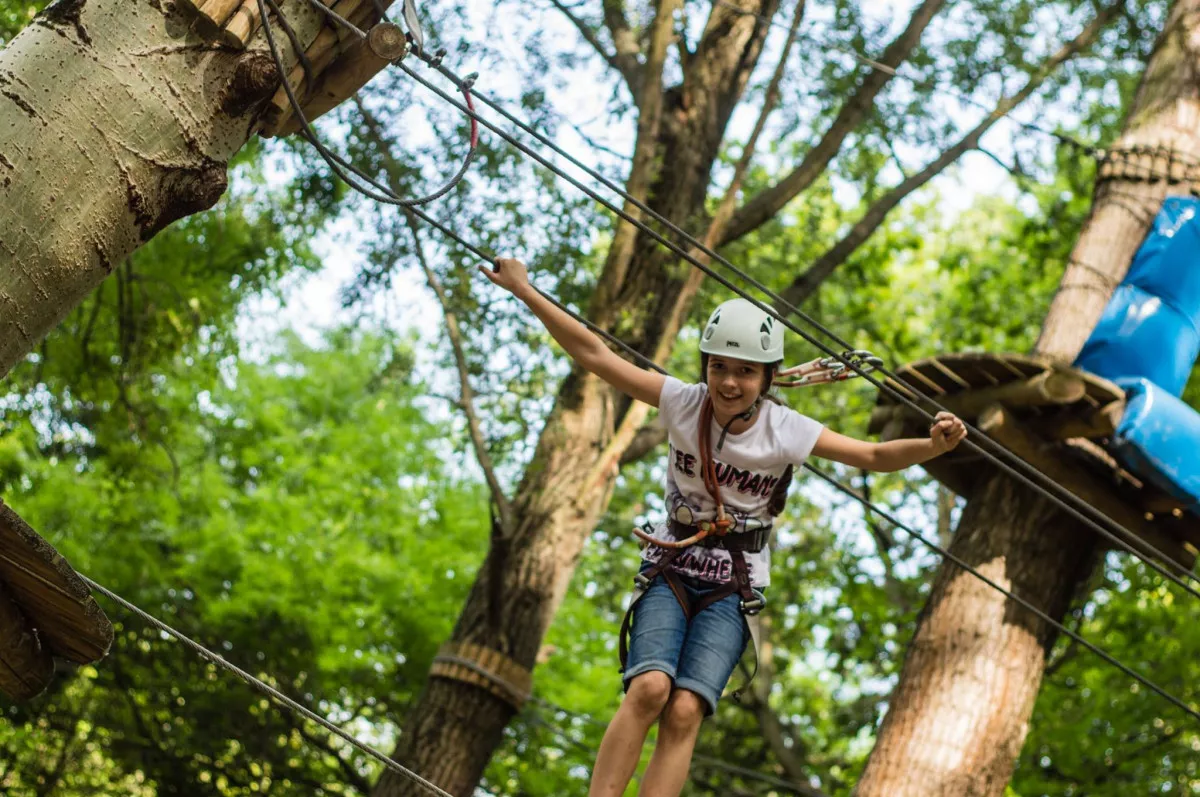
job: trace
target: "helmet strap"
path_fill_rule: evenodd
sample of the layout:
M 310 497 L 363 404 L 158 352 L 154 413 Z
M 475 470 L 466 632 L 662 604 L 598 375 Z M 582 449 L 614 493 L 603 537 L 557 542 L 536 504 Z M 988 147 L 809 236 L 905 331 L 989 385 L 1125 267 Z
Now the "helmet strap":
M 762 398 L 761 394 L 748 409 L 740 414 L 733 417 L 722 427 L 721 434 L 715 447 L 716 452 L 721 451 L 731 426 L 739 420 L 748 422 L 753 419 L 761 404 Z

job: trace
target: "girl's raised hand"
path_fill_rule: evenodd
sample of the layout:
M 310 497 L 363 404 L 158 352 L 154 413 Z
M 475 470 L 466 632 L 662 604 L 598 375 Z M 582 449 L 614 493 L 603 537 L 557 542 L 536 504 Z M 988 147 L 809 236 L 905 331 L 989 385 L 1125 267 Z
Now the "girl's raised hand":
M 930 436 L 935 448 L 940 454 L 953 450 L 967 435 L 967 430 L 963 421 L 953 414 L 943 411 L 936 414 L 934 423 L 930 429 Z
M 489 281 L 516 295 L 530 286 L 527 268 L 521 261 L 513 258 L 505 258 L 497 257 L 493 267 L 480 266 L 479 269 Z

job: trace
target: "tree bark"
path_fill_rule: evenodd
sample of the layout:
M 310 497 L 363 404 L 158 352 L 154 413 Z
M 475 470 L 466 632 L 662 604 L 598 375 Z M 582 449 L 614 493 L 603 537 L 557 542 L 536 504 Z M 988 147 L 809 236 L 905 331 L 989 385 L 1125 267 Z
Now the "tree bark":
M 562 600 L 584 544 L 608 503 L 616 468 L 602 465 L 603 453 L 631 403 L 590 374 L 575 368 L 565 381 L 512 502 L 515 529 L 492 544 L 450 639 L 490 647 L 532 670 L 545 633 Z M 715 6 L 682 86 L 652 88 L 661 95 L 649 102 L 653 112 L 662 114 L 652 142 L 653 162 L 669 162 L 672 168 L 653 171 L 646 190 L 647 204 L 680 226 L 700 229 L 711 173 L 730 117 L 758 60 L 768 27 L 725 6 Z M 483 689 L 441 677 L 431 677 L 406 723 L 396 754 L 398 759 L 454 795 L 469 795 L 475 788 L 515 709 Z M 628 256 L 609 257 L 599 282 L 610 288 L 589 307 L 589 317 L 650 356 L 662 357 L 674 341 L 673 323 L 686 277 L 673 255 L 642 234 L 631 240 Z M 386 772 L 375 789 L 375 797 L 410 795 L 411 784 Z M 777 0 L 739 0 L 740 8 L 770 17 L 777 11 Z M 674 2 L 661 2 L 658 8 L 674 8 Z
M 855 793 L 860 797 L 1001 797 L 1012 774 L 1057 632 L 955 566 L 945 562 L 938 573 L 873 752 Z M 998 475 L 970 497 L 950 550 L 1057 619 L 1061 620 L 1095 568 L 1102 549 L 1093 533 L 1030 490 Z M 1097 184 L 1093 208 L 1046 320 L 1035 352 L 1066 362 L 1074 360 L 1143 239 L 1169 187 L 1166 181 L 1127 182 L 1114 180 Z M 1198 90 L 1192 41 L 1200 32 L 1200 0 L 1177 1 L 1152 55 L 1117 149 L 1135 144 L 1166 145 L 1193 159 L 1200 151 Z
M 173 221 L 213 206 L 226 190 L 226 163 L 248 140 L 256 114 L 250 112 L 278 88 L 279 76 L 272 60 L 260 48 L 242 52 L 210 46 L 189 32 L 191 17 L 179 5 L 151 0 L 57 0 L 0 52 L 0 377 L 8 371 L 136 249 Z M 288 2 L 284 8 L 303 43 L 315 36 L 321 22 L 305 3 Z

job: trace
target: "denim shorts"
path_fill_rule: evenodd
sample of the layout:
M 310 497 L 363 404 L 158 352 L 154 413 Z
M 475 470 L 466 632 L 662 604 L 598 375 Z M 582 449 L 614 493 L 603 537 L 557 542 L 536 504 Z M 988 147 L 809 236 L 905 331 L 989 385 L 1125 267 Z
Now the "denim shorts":
M 630 632 L 629 652 L 623 682 L 626 692 L 633 677 L 652 671 L 661 671 L 672 679 L 674 688 L 691 690 L 705 701 L 708 715 L 713 713 L 720 697 L 745 649 L 749 636 L 740 608 L 740 597 L 735 593 L 707 607 L 689 622 L 674 593 L 663 577 L 658 577 L 634 606 Z M 693 603 L 721 585 L 705 585 L 690 580 L 683 582 L 686 592 Z

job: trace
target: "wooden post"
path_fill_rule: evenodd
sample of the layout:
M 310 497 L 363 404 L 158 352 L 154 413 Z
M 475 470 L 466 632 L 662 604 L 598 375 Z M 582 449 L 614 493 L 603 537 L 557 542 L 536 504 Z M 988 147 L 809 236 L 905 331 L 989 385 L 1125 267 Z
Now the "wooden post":
M 344 35 L 341 29 L 325 27 L 304 51 L 315 73 L 313 79 L 318 82 L 323 72 L 341 56 Z M 293 113 L 285 90 L 281 87 L 265 109 L 260 134 L 272 138 Z M 368 4 L 364 5 L 363 0 L 342 0 L 332 6 L 338 13 L 361 27 L 370 22 L 373 15 L 373 8 Z M 288 81 L 305 109 L 305 116 L 311 120 L 316 117 L 307 111 L 308 101 L 318 86 L 308 85 L 308 78 L 302 66 L 298 64 L 289 71 Z
M 1046 406 L 1058 404 L 1062 405 L 1071 404 L 1082 399 L 1086 393 L 1086 382 L 1077 375 L 1065 371 L 1049 370 L 1023 381 L 1017 381 L 978 390 L 948 395 L 940 399 L 940 403 L 956 413 L 966 417 L 976 417 L 983 410 L 993 404 L 998 403 L 1012 407 Z
M 113 639 L 113 627 L 92 597 L 89 588 L 65 559 L 0 499 L 0 605 L 8 602 L 8 595 L 24 619 L 19 629 L 10 615 L 0 631 L 0 646 L 9 647 L 15 644 L 7 632 L 14 629 L 18 634 L 29 628 L 36 629 L 38 643 L 51 655 L 81 664 L 98 661 L 106 655 Z
M 1064 420 L 1055 418 L 1033 419 L 1029 422 L 1030 430 L 1047 440 L 1062 441 L 1074 438 L 1082 438 L 1091 440 L 1110 437 L 1114 434 L 1124 414 L 1126 402 L 1121 398 L 1079 417 Z
M 53 678 L 54 666 L 49 652 L 45 649 L 23 613 L 15 603 L 7 590 L 0 582 L 0 691 L 16 702 L 30 699 L 44 690 Z
M 356 93 L 372 78 L 392 62 L 375 54 L 366 41 L 358 41 L 321 76 L 317 90 L 304 107 L 305 115 L 310 121 L 328 112 Z M 289 113 L 278 128 L 263 133 L 269 136 L 285 136 L 299 132 L 301 127 L 298 117 Z

